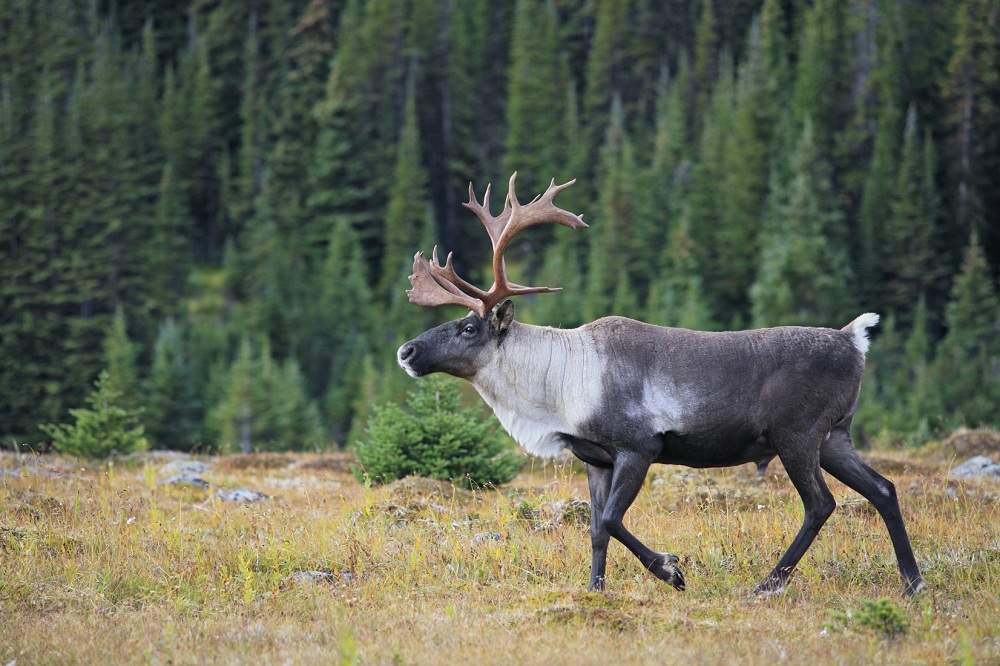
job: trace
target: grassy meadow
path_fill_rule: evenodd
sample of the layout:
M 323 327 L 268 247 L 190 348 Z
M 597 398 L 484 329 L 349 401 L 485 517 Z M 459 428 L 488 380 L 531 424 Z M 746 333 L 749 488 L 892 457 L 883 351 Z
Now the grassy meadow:
M 121 663 L 383 664 L 480 663 L 560 664 L 625 663 L 749 664 L 996 663 L 1000 661 L 1000 483 L 957 482 L 946 477 L 950 467 L 975 453 L 996 453 L 997 437 L 966 437 L 914 452 L 885 451 L 865 454 L 872 464 L 896 483 L 908 529 L 930 590 L 910 601 L 901 597 L 899 575 L 885 528 L 869 503 L 835 481 L 830 484 L 840 506 L 802 561 L 785 595 L 758 600 L 748 593 L 775 563 L 800 526 L 802 505 L 777 460 L 763 478 L 751 467 L 706 471 L 656 466 L 625 522 L 650 547 L 679 554 L 689 589 L 681 594 L 643 572 L 633 556 L 614 541 L 609 556 L 609 591 L 588 594 L 589 548 L 586 478 L 576 463 L 530 463 L 508 488 L 471 492 L 413 477 L 384 487 L 365 488 L 350 476 L 348 454 L 272 454 L 184 459 L 202 463 L 209 488 L 161 482 L 178 457 L 149 453 L 97 466 L 59 457 L 0 454 L 0 664 Z M 217 491 L 244 487 L 268 494 L 267 500 L 239 503 L 222 500 Z

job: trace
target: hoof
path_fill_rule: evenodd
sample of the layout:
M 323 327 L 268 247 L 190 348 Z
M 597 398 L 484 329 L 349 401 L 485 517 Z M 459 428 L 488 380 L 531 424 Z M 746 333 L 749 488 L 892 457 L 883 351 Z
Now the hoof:
M 677 564 L 679 560 L 677 556 L 665 553 L 661 553 L 648 570 L 658 578 L 668 583 L 679 591 L 685 591 L 685 583 L 683 575 Z
M 782 581 L 770 578 L 769 578 L 755 586 L 753 593 L 756 597 L 763 598 L 780 595 L 785 591 L 785 585 Z
M 928 587 L 921 577 L 916 580 L 904 582 L 904 595 L 910 597 L 915 596 L 922 593 L 928 589 Z

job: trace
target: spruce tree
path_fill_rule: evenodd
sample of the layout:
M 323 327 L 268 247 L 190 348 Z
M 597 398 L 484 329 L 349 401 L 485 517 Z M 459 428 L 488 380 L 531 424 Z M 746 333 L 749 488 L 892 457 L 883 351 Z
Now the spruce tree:
M 766 326 L 786 324 L 834 326 L 849 315 L 853 278 L 849 263 L 843 231 L 843 214 L 833 190 L 827 163 L 819 156 L 812 132 L 812 124 L 807 119 L 797 150 L 792 157 L 791 171 L 794 175 L 789 183 L 773 183 L 770 210 L 760 237 L 761 254 L 758 275 L 750 291 L 754 326 Z
M 386 483 L 410 475 L 416 475 L 450 481 L 457 485 L 476 487 L 492 484 L 500 485 L 511 480 L 521 465 L 521 455 L 509 449 L 509 439 L 498 430 L 495 418 L 483 419 L 476 409 L 462 409 L 460 393 L 454 380 L 431 376 L 423 381 L 409 395 L 406 412 L 394 402 L 380 405 L 368 423 L 366 437 L 355 446 L 359 466 L 355 471 L 357 478 L 378 483 Z
M 700 137 L 700 148 L 695 165 L 691 173 L 686 213 L 689 217 L 691 235 L 711 308 L 718 319 L 725 322 L 737 321 L 745 314 L 739 311 L 739 304 L 745 300 L 746 284 L 739 284 L 728 281 L 726 276 L 730 268 L 719 254 L 718 234 L 723 230 L 725 223 L 722 205 L 724 198 L 721 188 L 725 175 L 727 142 L 732 130 L 735 85 L 730 57 L 724 57 L 723 67 L 713 93 L 711 109 L 704 122 L 704 128 Z
M 392 291 L 399 288 L 398 275 L 400 270 L 408 268 L 412 264 L 413 242 L 422 236 L 422 228 L 430 208 L 430 203 L 427 198 L 427 177 L 421 162 L 421 146 L 418 121 L 415 81 L 416 77 L 416 65 L 414 61 L 408 80 L 403 127 L 399 138 L 392 190 L 385 214 L 382 268 L 381 272 L 382 278 L 377 287 L 376 298 L 383 303 L 389 302 Z
M 637 316 L 638 299 L 624 298 L 633 286 L 629 275 L 633 253 L 635 217 L 634 177 L 635 171 L 633 149 L 624 125 L 624 113 L 620 100 L 616 98 L 601 157 L 600 176 L 601 186 L 599 202 L 600 220 L 591 231 L 587 292 L 584 315 L 588 321 L 607 315 Z M 615 310 L 616 305 L 625 309 L 619 311 Z
M 325 406 L 325 419 L 334 440 L 342 443 L 350 428 L 353 416 L 352 400 L 356 393 L 361 371 L 358 362 L 369 354 L 374 343 L 376 314 L 371 289 L 366 274 L 360 243 L 348 220 L 340 219 L 332 232 L 327 256 L 313 289 L 316 299 L 312 301 L 306 336 L 308 343 L 300 357 L 309 395 L 318 397 Z
M 697 264 L 696 251 L 691 233 L 689 215 L 682 214 L 679 223 L 672 228 L 664 251 L 658 278 L 651 287 L 646 310 L 646 322 L 664 326 L 671 326 L 702 330 L 712 330 L 716 327 L 705 297 L 701 274 Z
M 844 126 L 849 118 L 849 69 L 847 61 L 850 49 L 845 46 L 845 20 L 846 6 L 838 0 L 818 0 L 806 10 L 799 46 L 792 102 L 795 124 L 800 127 L 807 118 L 811 120 L 818 150 L 829 161 L 834 155 L 834 137 Z
M 722 60 L 716 30 L 712 0 L 706 0 L 702 3 L 700 17 L 695 30 L 695 41 L 693 71 L 693 80 L 694 94 L 692 110 L 693 114 L 693 136 L 700 136 L 704 129 L 703 120 L 707 115 Z
M 1000 55 L 1000 14 L 992 0 L 967 0 L 956 4 L 954 47 L 948 64 L 942 92 L 948 107 L 948 144 L 952 155 L 950 172 L 954 203 L 954 215 L 959 226 L 965 232 L 983 234 L 982 239 L 991 247 L 999 240 L 996 207 L 988 204 L 998 202 L 992 177 L 1000 168 L 1000 108 L 996 92 L 1000 84 L 1000 72 L 996 66 Z
M 857 268 L 863 303 L 873 308 L 881 301 L 883 284 L 885 279 L 885 254 L 887 247 L 885 240 L 885 226 L 891 214 L 891 204 L 893 200 L 899 147 L 899 109 L 890 103 L 881 109 L 875 125 L 874 143 L 869 171 L 865 179 L 858 217 L 858 229 Z
M 266 337 L 257 352 L 248 337 L 244 336 L 237 356 L 225 374 L 222 399 L 209 412 L 209 426 L 222 447 L 238 447 L 244 454 L 256 450 L 298 450 L 321 447 L 327 438 L 322 432 L 319 414 L 315 404 L 306 396 L 303 378 L 295 359 L 276 362 Z
M 964 425 L 973 426 L 997 422 L 997 406 L 1000 402 L 1000 332 L 997 327 L 1000 320 L 1000 299 L 977 237 L 974 233 L 966 250 L 960 273 L 956 276 L 945 313 L 946 335 L 937 348 L 935 363 L 935 379 L 940 389 L 941 400 L 940 413 L 947 416 L 948 426 Z
M 891 214 L 885 224 L 884 265 L 886 279 L 880 286 L 886 306 L 896 312 L 904 328 L 908 328 L 917 302 L 922 298 L 926 299 L 930 290 L 942 278 L 941 267 L 935 249 L 938 202 L 934 177 L 933 153 L 924 148 L 932 146 L 929 136 L 922 141 L 917 125 L 915 108 L 911 107 L 907 115 L 906 127 L 893 197 L 891 201 Z
M 107 382 L 110 389 L 119 395 L 118 404 L 127 409 L 135 409 L 144 403 L 139 388 L 137 361 L 137 345 L 129 339 L 124 309 L 120 303 L 116 308 L 111 325 L 104 339 L 104 367 L 108 373 Z
M 105 458 L 114 454 L 123 455 L 147 449 L 143 426 L 138 423 L 138 413 L 121 406 L 118 402 L 119 394 L 111 387 L 107 371 L 102 371 L 95 385 L 95 389 L 87 399 L 92 409 L 70 409 L 69 413 L 74 419 L 74 425 L 58 424 L 45 424 L 38 426 L 48 437 L 53 448 L 61 453 L 86 458 Z
M 773 139 L 774 125 L 779 115 L 777 100 L 771 98 L 772 92 L 768 90 L 768 79 L 776 74 L 768 70 L 759 24 L 755 20 L 750 29 L 746 57 L 737 74 L 731 130 L 724 141 L 723 167 L 719 189 L 719 219 L 713 235 L 713 242 L 720 283 L 726 287 L 719 290 L 723 311 L 744 316 L 750 308 L 746 285 L 752 284 L 755 276 L 756 247 L 767 194 L 771 157 L 769 145 Z
M 554 93 L 566 87 L 568 78 L 564 61 L 559 56 L 559 39 L 556 9 L 552 0 L 540 3 L 535 0 L 517 0 L 514 19 L 508 89 L 506 101 L 506 120 L 507 130 L 502 174 L 518 173 L 518 189 L 522 192 L 542 192 L 551 179 L 559 175 L 566 157 L 565 146 L 554 138 L 560 136 L 560 129 L 565 119 L 565 97 Z
M 201 440 L 201 406 L 196 393 L 195 380 L 179 326 L 173 318 L 167 318 L 161 325 L 154 347 L 152 364 L 146 386 L 146 410 L 142 416 L 150 440 L 155 447 L 184 450 L 192 450 Z
M 629 18 L 631 1 L 618 0 L 598 0 L 594 12 L 594 33 L 586 64 L 586 76 L 583 100 L 583 109 L 586 126 L 585 140 L 591 155 L 597 154 L 607 127 L 611 121 L 613 100 L 618 96 L 618 101 L 622 103 L 621 96 L 633 92 L 627 90 L 625 42 L 628 32 L 625 28 L 630 25 Z M 592 159 L 583 165 L 587 171 L 580 176 L 589 176 L 593 170 L 591 165 Z

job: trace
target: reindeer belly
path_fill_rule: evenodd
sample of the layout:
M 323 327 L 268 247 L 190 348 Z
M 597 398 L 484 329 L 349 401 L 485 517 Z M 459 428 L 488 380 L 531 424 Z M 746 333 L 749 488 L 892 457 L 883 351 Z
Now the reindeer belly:
M 776 453 L 763 435 L 748 431 L 740 432 L 716 432 L 709 435 L 696 435 L 667 432 L 661 435 L 663 447 L 655 462 L 667 464 L 675 464 L 698 468 L 711 467 L 726 467 L 752 462 L 757 463 L 774 457 Z

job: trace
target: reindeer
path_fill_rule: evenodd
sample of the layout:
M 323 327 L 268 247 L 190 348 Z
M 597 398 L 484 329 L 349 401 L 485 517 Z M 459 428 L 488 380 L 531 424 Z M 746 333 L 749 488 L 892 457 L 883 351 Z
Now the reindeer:
M 457 276 L 450 253 L 442 267 L 435 246 L 430 262 L 421 251 L 415 254 L 409 301 L 421 306 L 461 305 L 471 311 L 466 317 L 434 327 L 398 349 L 397 362 L 414 378 L 438 371 L 470 381 L 513 438 L 532 455 L 552 458 L 566 448 L 585 465 L 591 499 L 590 538 L 593 546 L 589 590 L 605 589 L 607 547 L 612 536 L 632 552 L 647 571 L 681 591 L 686 586 L 677 555 L 652 551 L 623 526 L 623 516 L 636 498 L 652 462 L 704 468 L 756 463 L 761 468 L 777 455 L 805 505 L 804 521 L 795 539 L 770 573 L 754 588 L 757 595 L 781 594 L 793 570 L 837 505 L 821 469 L 858 492 L 874 505 L 888 528 L 907 596 L 925 587 L 906 532 L 894 485 L 866 464 L 853 447 L 850 433 L 868 346 L 867 329 L 878 323 L 878 315 L 866 312 L 840 330 L 789 326 L 732 332 L 705 332 L 655 326 L 622 317 L 606 317 L 570 331 L 517 323 L 509 296 L 557 291 L 553 288 L 520 286 L 507 280 L 503 254 L 512 238 L 522 230 L 548 221 L 572 228 L 587 228 L 581 217 L 553 205 L 554 196 L 576 181 L 551 186 L 528 205 L 518 203 L 513 174 L 503 212 L 495 218 L 489 211 L 489 186 L 480 205 L 470 182 L 468 208 L 478 216 L 492 240 L 494 285 L 486 292 Z

